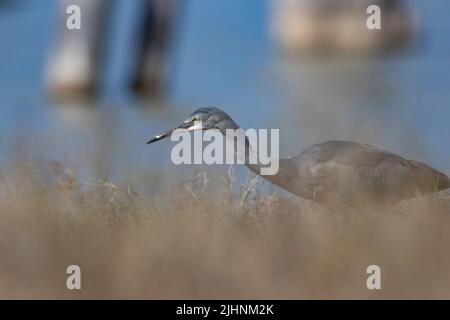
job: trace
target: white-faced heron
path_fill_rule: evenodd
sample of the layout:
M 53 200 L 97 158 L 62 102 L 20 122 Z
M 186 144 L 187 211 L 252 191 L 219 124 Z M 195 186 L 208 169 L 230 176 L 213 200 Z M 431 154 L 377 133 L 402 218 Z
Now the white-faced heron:
M 370 145 L 346 141 L 327 141 L 309 147 L 296 156 L 288 159 L 279 159 L 279 173 L 262 177 L 298 196 L 324 204 L 328 204 L 330 199 L 342 201 L 346 204 L 351 206 L 364 203 L 377 205 L 388 204 L 393 204 L 401 200 L 450 188 L 450 178 L 444 174 L 420 162 L 405 159 L 393 153 L 382 150 Z M 178 127 L 156 136 L 146 143 L 149 144 L 169 136 L 177 129 L 200 130 L 216 129 L 225 134 L 226 129 L 239 129 L 238 125 L 222 110 L 212 107 L 198 109 L 194 112 Z M 259 175 L 261 165 L 245 163 L 252 170 Z

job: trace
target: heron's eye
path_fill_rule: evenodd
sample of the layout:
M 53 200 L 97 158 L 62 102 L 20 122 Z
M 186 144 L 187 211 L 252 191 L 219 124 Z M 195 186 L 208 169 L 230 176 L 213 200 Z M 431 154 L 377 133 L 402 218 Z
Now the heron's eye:
M 201 121 L 199 117 L 197 116 L 196 115 L 193 119 L 193 122 L 196 123 Z

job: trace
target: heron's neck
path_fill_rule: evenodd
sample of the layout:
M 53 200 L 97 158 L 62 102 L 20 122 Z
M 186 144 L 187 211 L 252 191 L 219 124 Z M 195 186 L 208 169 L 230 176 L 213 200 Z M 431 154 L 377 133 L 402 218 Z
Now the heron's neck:
M 236 157 L 252 171 L 257 174 L 261 176 L 261 169 L 268 166 L 261 163 L 260 156 L 257 151 L 256 147 L 251 145 L 251 144 L 243 129 L 242 129 L 233 122 L 233 127 L 237 140 L 241 142 L 240 144 L 235 141 L 232 141 L 234 150 Z M 264 175 L 263 177 L 270 181 L 275 182 L 279 173 L 272 175 Z M 244 144 L 241 143 L 244 141 Z M 241 146 L 244 145 L 244 148 Z M 283 159 L 279 159 L 280 161 Z

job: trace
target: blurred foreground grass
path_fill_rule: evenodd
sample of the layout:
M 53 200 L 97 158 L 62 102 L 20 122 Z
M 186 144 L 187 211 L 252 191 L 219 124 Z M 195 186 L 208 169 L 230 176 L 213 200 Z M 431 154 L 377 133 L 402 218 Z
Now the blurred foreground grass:
M 406 202 L 396 208 L 367 212 L 342 213 L 330 212 L 301 199 L 273 195 L 263 196 L 258 193 L 254 180 L 237 195 L 232 192 L 233 180 L 225 175 L 221 197 L 211 197 L 207 191 L 209 187 L 203 176 L 161 195 L 139 196 L 129 186 L 117 186 L 108 182 L 80 183 L 75 174 L 58 163 L 53 163 L 54 183 L 40 183 L 27 168 L 2 175 L 0 182 L 0 298 L 277 298 L 450 298 L 450 203 L 448 193 Z M 72 264 L 80 265 L 82 273 L 82 291 L 66 290 L 66 267 Z M 372 264 L 380 265 L 382 273 L 382 290 L 369 291 L 366 287 L 366 267 Z

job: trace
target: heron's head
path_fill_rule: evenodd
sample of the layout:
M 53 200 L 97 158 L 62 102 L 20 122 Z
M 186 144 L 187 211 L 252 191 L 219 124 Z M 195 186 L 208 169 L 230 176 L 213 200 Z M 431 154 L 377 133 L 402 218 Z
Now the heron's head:
M 215 129 L 219 130 L 224 133 L 226 128 L 235 128 L 236 125 L 232 119 L 223 111 L 217 108 L 213 107 L 209 107 L 205 108 L 200 108 L 195 111 L 185 120 L 178 126 L 163 133 L 155 136 L 146 143 L 149 144 L 160 140 L 170 136 L 175 130 L 184 129 L 190 131 Z

